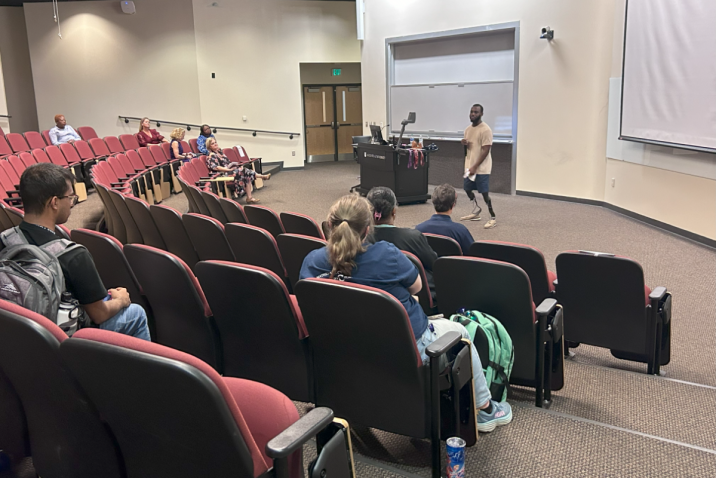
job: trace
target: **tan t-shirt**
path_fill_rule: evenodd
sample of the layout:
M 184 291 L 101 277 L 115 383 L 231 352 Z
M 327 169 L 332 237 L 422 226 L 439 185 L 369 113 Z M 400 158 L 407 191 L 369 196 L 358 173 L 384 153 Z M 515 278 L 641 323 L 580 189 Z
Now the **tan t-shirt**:
M 482 146 L 488 145 L 492 145 L 493 141 L 493 135 L 489 126 L 482 121 L 479 125 L 475 126 L 470 125 L 465 129 L 464 136 L 469 142 L 465 159 L 465 170 L 473 166 L 480 156 Z M 491 150 L 478 168 L 476 174 L 491 174 L 492 163 Z

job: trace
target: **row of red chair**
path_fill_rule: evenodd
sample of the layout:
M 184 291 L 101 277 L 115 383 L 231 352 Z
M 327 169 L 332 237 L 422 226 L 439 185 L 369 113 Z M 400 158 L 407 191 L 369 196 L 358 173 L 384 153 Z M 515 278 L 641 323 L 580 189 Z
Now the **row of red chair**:
M 15 453 L 14 459 L 31 454 L 37 476 L 72 476 L 77 478 L 141 476 L 170 476 L 178 478 L 201 476 L 222 476 L 294 478 L 303 474 L 302 445 L 316 435 L 319 462 L 317 473 L 342 478 L 351 477 L 352 458 L 346 427 L 332 425 L 333 411 L 325 408 L 313 410 L 300 419 L 294 404 L 283 393 L 260 383 L 220 375 L 200 359 L 167 347 L 99 329 L 83 329 L 70 338 L 48 319 L 8 302 L 0 301 L 0 385 L 2 392 L 0 410 L 13 421 L 3 421 L 3 431 L 16 432 L 3 443 L 5 452 Z

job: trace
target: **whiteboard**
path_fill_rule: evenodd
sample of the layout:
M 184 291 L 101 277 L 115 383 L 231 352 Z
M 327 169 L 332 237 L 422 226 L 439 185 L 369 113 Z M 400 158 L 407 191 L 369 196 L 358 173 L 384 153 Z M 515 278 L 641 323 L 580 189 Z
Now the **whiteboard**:
M 409 85 L 391 86 L 390 91 L 390 127 L 392 132 L 399 133 L 401 128 L 401 121 L 407 117 L 409 112 L 416 112 L 416 122 L 406 126 L 406 133 L 429 135 L 427 136 L 463 137 L 464 129 L 470 124 L 469 112 L 473 104 L 478 103 L 483 105 L 484 109 L 483 121 L 489 125 L 495 136 L 512 138 L 513 84 L 512 80 L 502 82 L 426 85 Z

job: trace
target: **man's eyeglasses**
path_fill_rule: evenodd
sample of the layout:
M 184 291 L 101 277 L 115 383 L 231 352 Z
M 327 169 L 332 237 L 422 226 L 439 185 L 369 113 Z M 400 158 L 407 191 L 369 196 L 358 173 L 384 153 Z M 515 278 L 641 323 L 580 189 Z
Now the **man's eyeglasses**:
M 77 204 L 78 200 L 78 195 L 74 194 L 71 195 L 61 196 L 56 197 L 59 199 L 63 199 L 68 198 L 70 199 L 71 208 L 72 207 Z

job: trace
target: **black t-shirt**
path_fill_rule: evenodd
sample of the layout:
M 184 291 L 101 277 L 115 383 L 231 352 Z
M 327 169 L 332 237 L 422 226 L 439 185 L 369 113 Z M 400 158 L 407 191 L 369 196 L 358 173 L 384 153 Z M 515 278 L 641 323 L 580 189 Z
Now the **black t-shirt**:
M 415 229 L 384 226 L 374 226 L 368 240 L 372 242 L 385 241 L 394 244 L 398 249 L 410 252 L 418 257 L 425 270 L 429 285 L 434 293 L 434 284 L 432 272 L 434 262 L 437 260 L 437 254 L 433 251 L 424 235 L 419 231 Z
M 92 256 L 86 248 L 81 247 L 60 256 L 59 261 L 64 274 L 67 289 L 80 304 L 87 305 L 104 299 L 107 295 L 107 289 L 104 285 L 96 268 Z M 23 221 L 19 227 L 30 244 L 40 246 L 60 238 L 59 236 L 43 227 L 28 223 Z M 0 248 L 4 248 L 1 243 Z

